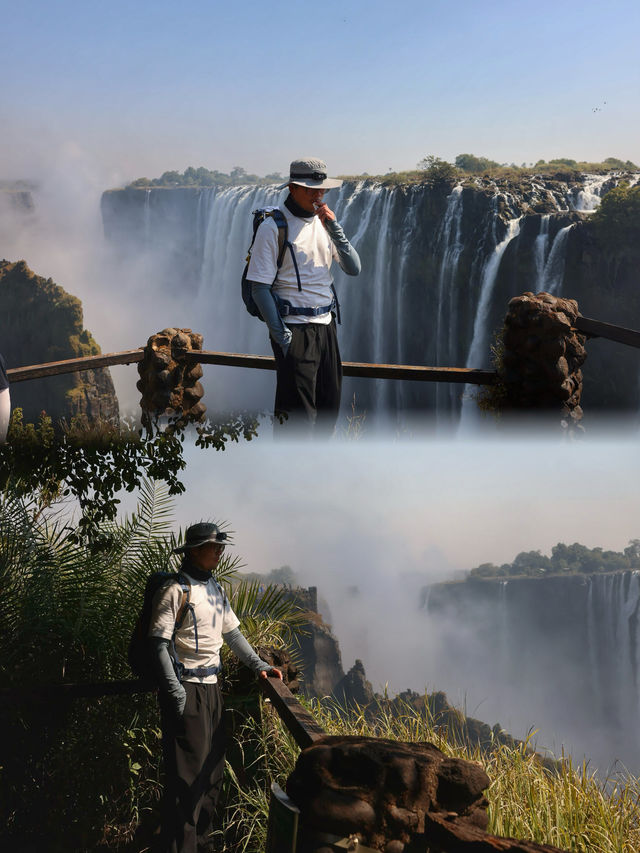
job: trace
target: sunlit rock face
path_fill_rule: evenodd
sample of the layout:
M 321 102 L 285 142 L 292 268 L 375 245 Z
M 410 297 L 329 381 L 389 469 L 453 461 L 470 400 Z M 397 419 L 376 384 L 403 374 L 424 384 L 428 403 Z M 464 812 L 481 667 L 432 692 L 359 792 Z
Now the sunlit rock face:
M 588 219 L 603 195 L 621 179 L 620 174 L 520 178 L 516 181 L 470 178 L 455 186 L 448 184 L 383 185 L 374 181 L 347 182 L 326 197 L 362 258 L 362 274 L 356 279 L 334 272 L 342 316 L 340 339 L 343 360 L 352 361 L 490 368 L 494 333 L 501 328 L 510 298 L 530 290 L 577 300 L 582 315 L 640 329 L 640 290 L 637 279 L 637 246 L 612 252 L 595 241 Z M 240 186 L 221 188 L 158 188 L 109 191 L 101 197 L 104 229 L 112 251 L 124 270 L 135 269 L 138 280 L 153 281 L 159 299 L 179 294 L 192 305 L 191 326 L 205 335 L 205 349 L 270 354 L 264 325 L 248 315 L 241 300 L 239 283 L 251 237 L 252 210 L 281 203 L 286 195 L 270 186 Z M 413 412 L 431 413 L 443 434 L 456 427 L 465 404 L 461 385 L 348 379 L 345 383 L 343 406 L 349 407 L 355 392 L 358 409 L 387 414 L 398 423 Z M 636 351 L 598 339 L 590 344 L 584 370 L 584 411 L 637 411 L 640 407 L 640 385 Z M 269 405 L 271 392 L 262 395 L 248 382 L 247 406 Z
M 82 304 L 80 300 L 66 292 L 52 281 L 32 272 L 24 261 L 13 263 L 0 260 L 0 346 L 8 368 L 32 365 L 100 354 L 100 349 L 90 333 L 83 328 Z M 90 419 L 100 418 L 116 422 L 119 416 L 117 400 L 108 368 L 101 368 L 13 383 L 11 387 L 12 408 L 22 407 L 25 421 L 36 422 L 43 410 L 55 420 L 64 419 L 69 422 L 76 416 L 85 416 Z

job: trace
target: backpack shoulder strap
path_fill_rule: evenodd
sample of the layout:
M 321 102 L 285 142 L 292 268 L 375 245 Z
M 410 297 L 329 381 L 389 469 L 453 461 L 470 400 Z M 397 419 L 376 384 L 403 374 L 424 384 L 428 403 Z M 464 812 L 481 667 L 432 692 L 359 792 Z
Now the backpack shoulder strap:
M 194 611 L 190 604 L 191 590 L 191 585 L 186 575 L 180 572 L 176 576 L 175 581 L 179 583 L 182 591 L 181 599 L 176 618 L 175 625 L 176 629 L 181 626 L 186 614 L 188 608 Z
M 278 244 L 277 269 L 279 270 L 283 261 L 285 252 L 288 247 L 290 251 L 297 280 L 298 290 L 301 291 L 301 281 L 297 261 L 292 243 L 288 239 L 288 225 L 286 217 L 280 208 L 275 208 L 267 213 L 274 219 L 278 229 Z
M 290 245 L 288 239 L 288 224 L 285 216 L 279 208 L 274 208 L 267 213 L 274 221 L 278 229 L 278 243 L 277 266 L 279 270 L 281 267 L 285 251 L 288 245 Z

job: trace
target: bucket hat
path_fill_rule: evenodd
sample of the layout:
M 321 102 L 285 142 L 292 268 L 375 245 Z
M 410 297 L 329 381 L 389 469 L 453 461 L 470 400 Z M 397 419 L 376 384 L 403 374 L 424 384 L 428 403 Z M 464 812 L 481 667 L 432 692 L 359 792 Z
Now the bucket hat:
M 331 178 L 327 178 L 327 167 L 325 162 L 316 158 L 307 157 L 292 161 L 290 165 L 290 173 L 289 178 L 285 183 L 278 187 L 278 189 L 283 189 L 291 183 L 307 187 L 329 189 L 341 186 L 343 182 L 341 179 Z
M 189 549 L 198 547 L 211 542 L 225 545 L 229 543 L 226 533 L 219 530 L 218 526 L 214 523 L 200 522 L 187 528 L 185 535 L 185 541 L 183 545 L 173 550 L 173 553 L 182 553 Z

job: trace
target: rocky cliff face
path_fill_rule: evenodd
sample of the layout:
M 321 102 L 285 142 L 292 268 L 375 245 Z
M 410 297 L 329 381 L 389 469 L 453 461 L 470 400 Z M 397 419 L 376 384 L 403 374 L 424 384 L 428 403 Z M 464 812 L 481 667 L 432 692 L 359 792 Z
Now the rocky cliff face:
M 630 769 L 640 767 L 640 752 L 635 735 L 640 717 L 640 571 L 618 573 L 487 580 L 475 579 L 429 587 L 425 600 L 425 615 L 432 629 L 438 632 L 444 666 L 454 672 L 457 680 L 472 695 L 499 696 L 505 714 L 516 708 L 528 716 L 528 724 L 581 744 L 581 748 L 601 765 L 603 754 L 608 762 L 617 757 Z
M 589 213 L 621 176 L 558 175 L 555 179 L 532 177 L 514 182 L 472 178 L 456 186 L 438 185 L 381 186 L 373 181 L 346 183 L 329 200 L 364 262 L 360 279 L 351 280 L 338 271 L 335 276 L 342 307 L 341 349 L 344 360 L 448 366 L 490 367 L 490 346 L 494 332 L 501 327 L 510 297 L 529 291 L 543 291 L 577 300 L 582 314 L 640 329 L 640 305 L 635 246 L 623 255 L 596 244 L 589 225 Z M 273 187 L 133 189 L 106 192 L 101 200 L 105 234 L 123 263 L 148 259 L 160 298 L 178 286 L 194 306 L 193 328 L 205 334 L 206 348 L 268 353 L 264 326 L 247 315 L 239 297 L 238 284 L 250 239 L 252 209 L 280 203 L 283 196 Z M 458 422 L 463 408 L 461 388 L 445 384 L 348 380 L 344 397 L 349 402 L 355 390 L 361 409 L 390 412 L 432 411 L 444 427 Z M 640 406 L 636 353 L 610 341 L 591 342 L 585 369 L 585 412 L 596 409 L 637 411 Z M 246 402 L 260 407 L 263 400 Z
M 9 368 L 100 354 L 100 349 L 88 331 L 83 328 L 82 306 L 80 300 L 67 293 L 50 279 L 46 279 L 33 273 L 23 261 L 16 262 L 0 261 L 0 347 Z M 12 408 L 22 407 L 25 420 L 36 422 L 43 409 L 56 420 L 64 418 L 69 421 L 77 415 L 118 421 L 118 405 L 112 381 L 108 369 L 102 368 L 16 383 L 11 386 Z

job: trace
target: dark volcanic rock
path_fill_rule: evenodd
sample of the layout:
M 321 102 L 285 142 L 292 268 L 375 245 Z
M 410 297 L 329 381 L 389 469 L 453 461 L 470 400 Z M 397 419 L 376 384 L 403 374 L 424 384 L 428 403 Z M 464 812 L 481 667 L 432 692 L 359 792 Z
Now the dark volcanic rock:
M 391 850 L 390 842 L 401 851 L 414 834 L 425 832 L 425 815 L 430 812 L 483 829 L 487 826 L 487 802 L 483 793 L 490 781 L 483 768 L 471 762 L 447 757 L 436 747 L 428 743 L 407 743 L 354 736 L 324 738 L 302 752 L 287 783 L 287 792 L 301 810 L 305 827 L 341 835 L 358 834 L 366 845 L 378 850 Z
M 309 612 L 304 634 L 299 637 L 298 641 L 303 662 L 303 690 L 306 695 L 312 698 L 319 698 L 330 696 L 336 687 L 345 677 L 341 659 L 341 654 L 337 638 L 333 634 L 330 627 L 324 623 L 320 615 Z
M 83 329 L 82 305 L 79 299 L 67 293 L 50 279 L 46 279 L 33 273 L 24 261 L 13 263 L 3 260 L 0 264 L 0 347 L 9 368 L 100 354 L 100 348 L 87 330 Z M 43 410 L 55 420 L 64 418 L 69 421 L 76 416 L 85 416 L 91 420 L 96 418 L 117 421 L 119 417 L 118 403 L 109 371 L 105 368 L 90 370 L 15 383 L 11 388 L 12 408 L 22 407 L 25 421 L 36 421 Z
M 356 659 L 355 664 L 334 688 L 332 696 L 340 706 L 347 707 L 354 704 L 360 707 L 368 705 L 374 701 L 374 694 L 371 683 L 367 680 L 364 666 L 361 660 Z

